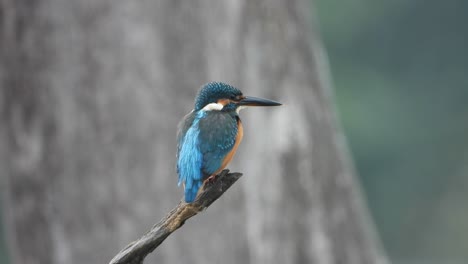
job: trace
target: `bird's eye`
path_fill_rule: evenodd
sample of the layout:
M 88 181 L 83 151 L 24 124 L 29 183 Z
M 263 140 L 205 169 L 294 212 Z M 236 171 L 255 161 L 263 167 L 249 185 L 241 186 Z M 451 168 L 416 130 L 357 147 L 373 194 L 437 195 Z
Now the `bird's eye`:
M 241 96 L 237 95 L 238 96 L 231 96 L 231 98 L 230 99 L 234 101 L 240 101 L 242 99 Z

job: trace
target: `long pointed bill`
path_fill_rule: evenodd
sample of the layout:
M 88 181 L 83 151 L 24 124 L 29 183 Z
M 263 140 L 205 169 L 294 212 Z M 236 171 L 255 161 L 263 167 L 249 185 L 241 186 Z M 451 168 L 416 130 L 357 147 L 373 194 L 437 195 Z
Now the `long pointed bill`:
M 244 96 L 246 97 L 240 101 L 239 104 L 239 105 L 244 106 L 276 106 L 283 105 L 280 103 L 272 100 L 255 97 L 248 96 Z

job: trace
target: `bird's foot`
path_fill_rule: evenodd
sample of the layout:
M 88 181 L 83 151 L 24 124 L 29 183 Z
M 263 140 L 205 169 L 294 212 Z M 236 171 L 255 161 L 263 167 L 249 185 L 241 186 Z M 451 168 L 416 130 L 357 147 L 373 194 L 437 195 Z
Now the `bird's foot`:
M 206 179 L 205 178 L 204 184 L 210 184 L 214 183 L 214 182 L 216 179 L 216 175 L 214 174 L 210 176 Z

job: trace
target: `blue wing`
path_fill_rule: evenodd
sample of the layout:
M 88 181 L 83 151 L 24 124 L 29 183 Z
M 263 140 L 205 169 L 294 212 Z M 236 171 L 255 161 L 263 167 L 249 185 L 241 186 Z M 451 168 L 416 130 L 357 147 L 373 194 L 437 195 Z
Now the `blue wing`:
M 198 190 L 202 183 L 202 176 L 201 172 L 202 156 L 198 146 L 198 137 L 199 133 L 198 126 L 199 119 L 195 119 L 196 115 L 194 111 L 185 116 L 181 123 L 179 125 L 178 135 L 177 170 L 179 177 L 178 184 L 185 183 L 185 198 L 186 202 L 192 202 L 196 196 Z
M 237 133 L 237 121 L 235 117 L 225 112 L 213 111 L 206 112 L 202 110 L 197 112 L 193 112 L 186 116 L 179 126 L 178 141 L 177 169 L 179 176 L 179 184 L 184 181 L 185 185 L 185 198 L 186 202 L 191 202 L 195 199 L 196 195 L 204 180 L 219 169 L 224 158 L 234 146 Z
M 200 142 L 200 150 L 203 156 L 202 170 L 205 175 L 209 176 L 218 171 L 225 157 L 232 149 L 235 144 L 235 142 L 238 130 L 236 116 L 229 113 L 217 111 L 211 111 L 206 113 L 205 118 L 200 121 L 199 126 L 201 132 L 199 136 Z
M 195 114 L 197 114 L 193 111 L 190 112 L 190 113 L 185 116 L 184 117 L 178 125 L 177 138 L 177 142 L 178 146 L 176 157 L 177 160 L 179 159 L 180 153 L 184 138 L 188 130 L 192 125 L 195 118 Z M 177 161 L 177 172 L 178 174 L 179 172 L 179 165 Z

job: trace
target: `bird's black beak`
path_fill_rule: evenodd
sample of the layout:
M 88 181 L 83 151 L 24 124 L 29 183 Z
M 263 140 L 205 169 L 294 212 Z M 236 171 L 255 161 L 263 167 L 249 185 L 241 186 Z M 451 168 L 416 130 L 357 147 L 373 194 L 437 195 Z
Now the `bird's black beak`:
M 276 106 L 283 105 L 280 103 L 272 100 L 255 97 L 247 96 L 246 96 L 241 100 L 240 99 L 239 105 L 244 106 Z

